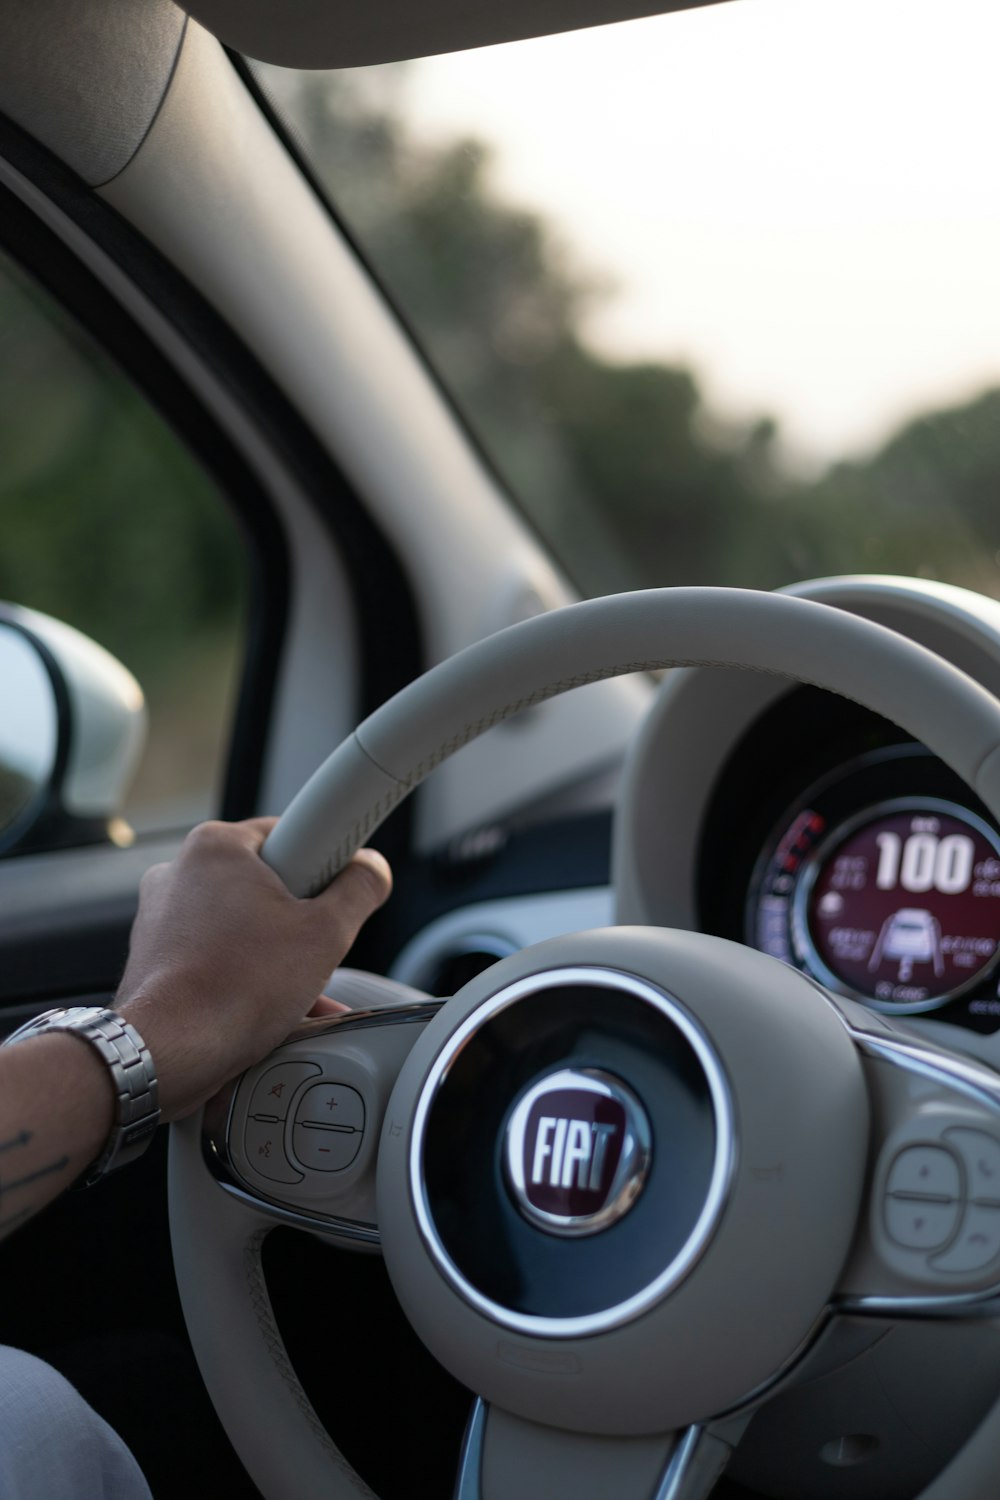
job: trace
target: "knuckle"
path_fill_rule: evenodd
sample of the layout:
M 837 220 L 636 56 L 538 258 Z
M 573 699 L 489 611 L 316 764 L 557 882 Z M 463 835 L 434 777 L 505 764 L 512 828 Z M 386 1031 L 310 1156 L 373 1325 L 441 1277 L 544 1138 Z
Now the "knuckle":
M 223 837 L 226 825 L 218 821 L 210 820 L 196 825 L 188 834 L 185 840 L 185 846 L 191 849 L 211 848 L 217 845 Z

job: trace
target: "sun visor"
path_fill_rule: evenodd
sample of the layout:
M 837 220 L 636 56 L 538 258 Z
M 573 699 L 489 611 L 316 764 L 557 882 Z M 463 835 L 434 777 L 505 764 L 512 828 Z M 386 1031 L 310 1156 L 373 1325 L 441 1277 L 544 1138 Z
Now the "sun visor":
M 419 6 L 408 0 L 197 0 L 189 7 L 193 16 L 228 46 L 255 59 L 292 67 L 327 68 L 360 66 L 433 55 L 590 27 L 675 10 L 694 8 L 716 0 L 568 0 L 504 0 L 503 5 L 480 0 L 426 0 Z

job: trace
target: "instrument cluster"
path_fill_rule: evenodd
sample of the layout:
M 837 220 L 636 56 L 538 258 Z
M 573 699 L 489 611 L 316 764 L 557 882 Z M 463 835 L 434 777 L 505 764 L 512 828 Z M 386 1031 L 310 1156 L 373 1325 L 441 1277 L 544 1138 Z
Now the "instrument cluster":
M 934 1011 L 953 1023 L 983 1031 L 1000 1029 L 1000 832 L 966 785 L 927 751 L 876 716 L 810 689 L 799 689 L 762 717 L 730 755 L 708 809 L 701 846 L 699 893 L 703 928 L 748 944 L 802 970 L 832 990 L 886 1013 L 913 1014 Z
M 805 972 L 824 987 L 888 1015 L 909 1016 L 918 1029 L 943 1022 L 966 1029 L 971 1050 L 993 1055 L 992 1033 L 1000 1037 L 1000 830 L 970 787 L 925 747 L 881 714 L 822 688 L 732 666 L 668 672 L 625 767 L 615 820 L 613 875 L 616 922 L 702 931 L 753 947 Z M 1000 599 L 922 578 L 849 575 L 801 582 L 786 592 L 864 616 L 931 649 L 1000 700 Z M 815 677 L 825 679 L 824 663 L 815 662 Z

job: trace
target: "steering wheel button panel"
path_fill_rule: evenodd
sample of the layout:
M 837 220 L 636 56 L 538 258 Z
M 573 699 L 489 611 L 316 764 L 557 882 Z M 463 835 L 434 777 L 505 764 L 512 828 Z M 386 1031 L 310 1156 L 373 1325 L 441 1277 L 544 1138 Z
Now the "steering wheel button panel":
M 297 1089 L 309 1078 L 320 1074 L 321 1070 L 318 1065 L 305 1062 L 286 1061 L 266 1070 L 255 1085 L 247 1111 L 250 1117 L 267 1117 L 283 1121 L 287 1116 L 289 1105 Z
M 858 1241 L 857 1253 L 842 1284 L 841 1309 L 875 1315 L 983 1316 L 1000 1292 L 1000 1087 L 996 1073 L 969 1058 L 955 1057 L 912 1034 L 880 1035 L 869 1027 L 859 1031 L 849 1022 L 865 1063 L 882 1143 L 873 1175 L 869 1238 Z
M 889 1197 L 885 1205 L 886 1230 L 897 1244 L 911 1250 L 933 1250 L 944 1246 L 953 1235 L 960 1217 L 960 1204 L 956 1202 L 925 1201 L 917 1199 Z
M 345 1084 L 334 1082 L 323 1082 L 308 1088 L 299 1101 L 295 1113 L 296 1124 L 311 1123 L 363 1132 L 365 1125 L 365 1108 L 361 1093 Z
M 956 1128 L 947 1132 L 947 1140 L 960 1154 L 964 1160 L 968 1195 L 974 1201 L 984 1200 L 1000 1203 L 1000 1142 L 982 1130 Z
M 961 1194 L 961 1175 L 958 1162 L 951 1152 L 939 1146 L 917 1146 L 909 1147 L 902 1151 L 893 1164 L 888 1177 L 887 1190 L 889 1194 L 927 1196 L 956 1200 Z
M 946 1274 L 972 1274 L 984 1270 L 1000 1256 L 1000 1207 L 972 1204 L 967 1209 L 958 1238 L 946 1252 L 932 1261 L 934 1270 Z
M 352 1164 L 360 1150 L 363 1138 L 363 1131 L 340 1126 L 329 1126 L 322 1123 L 295 1124 L 292 1133 L 292 1151 L 297 1161 L 307 1169 L 324 1172 L 331 1172 L 343 1170 Z
M 202 1141 L 203 1158 L 212 1176 L 228 1195 L 251 1204 L 268 1218 L 321 1231 L 341 1244 L 375 1246 L 379 1241 L 375 1204 L 374 1147 L 394 1080 L 413 1043 L 441 1003 L 429 1000 L 395 1007 L 308 1021 L 270 1058 L 221 1091 L 207 1106 Z
M 244 1142 L 247 1161 L 254 1172 L 271 1181 L 286 1184 L 296 1184 L 302 1181 L 302 1173 L 295 1168 L 286 1157 L 283 1144 L 284 1128 L 280 1121 L 273 1121 L 249 1119 L 246 1124 Z

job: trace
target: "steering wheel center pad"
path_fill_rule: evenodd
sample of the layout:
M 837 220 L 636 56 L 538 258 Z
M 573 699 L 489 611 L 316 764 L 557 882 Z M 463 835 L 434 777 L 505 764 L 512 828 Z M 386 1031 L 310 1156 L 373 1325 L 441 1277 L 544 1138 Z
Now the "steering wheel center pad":
M 920 739 L 970 784 L 995 815 L 1000 817 L 1000 706 L 985 689 L 933 653 L 890 630 L 836 608 L 790 596 L 714 588 L 676 588 L 598 598 L 525 621 L 473 645 L 409 685 L 373 714 L 334 752 L 291 803 L 265 845 L 264 856 L 297 895 L 311 895 L 326 886 L 403 797 L 455 751 L 515 713 L 578 686 L 627 673 L 679 666 L 715 666 L 756 671 L 809 683 L 863 703 Z
M 503 986 L 452 1031 L 434 1060 L 414 1108 L 409 1187 L 425 1242 L 447 1278 L 491 1319 L 516 1332 L 555 1338 L 594 1333 L 629 1320 L 676 1285 L 703 1251 L 727 1199 L 735 1155 L 734 1109 L 722 1063 L 700 1025 L 664 991 L 630 974 L 586 966 L 554 970 Z
M 693 933 L 618 928 L 557 938 L 510 957 L 472 982 L 427 1025 L 403 1066 L 387 1111 L 379 1153 L 378 1212 L 387 1267 L 406 1313 L 428 1347 L 461 1381 L 508 1411 L 571 1431 L 640 1434 L 677 1428 L 733 1406 L 789 1362 L 814 1330 L 848 1255 L 859 1212 L 869 1131 L 868 1096 L 858 1055 L 838 1014 L 803 976 L 739 945 Z M 699 1251 L 670 1290 L 633 1298 L 599 1318 L 520 1318 L 476 1295 L 473 1287 L 435 1235 L 433 1192 L 424 1186 L 432 1139 L 427 1120 L 454 1080 L 440 1058 L 468 1059 L 478 1033 L 489 1030 L 504 992 L 518 993 L 507 1013 L 511 1028 L 531 1031 L 533 1007 L 541 1019 L 527 1058 L 544 1058 L 552 1024 L 543 1012 L 570 972 L 611 1002 L 605 1016 L 587 1019 L 583 1046 L 599 1063 L 606 1058 L 654 1114 L 653 1167 L 646 1189 L 622 1221 L 579 1246 L 525 1228 L 565 1277 L 583 1280 L 582 1294 L 614 1303 L 613 1275 L 599 1257 L 635 1259 L 628 1231 L 673 1206 L 684 1217 L 686 1154 L 699 1160 L 702 1130 L 693 1111 L 658 1130 L 656 1091 L 670 1092 L 670 1081 L 643 1070 L 614 1037 L 613 1006 L 628 1010 L 637 977 L 686 1013 L 717 1059 L 733 1130 L 722 1151 L 721 1189 Z M 476 1147 L 477 1112 L 493 1113 L 485 1077 L 477 1090 L 460 1086 L 464 1111 L 452 1147 L 461 1189 L 483 1202 L 494 1190 L 487 1155 Z M 496 1215 L 494 1255 L 499 1262 L 510 1248 L 502 1242 L 519 1231 L 515 1208 Z M 656 1270 L 669 1270 L 672 1248 L 661 1232 Z M 505 1063 L 496 1038 L 491 1038 L 492 1065 L 504 1083 Z

